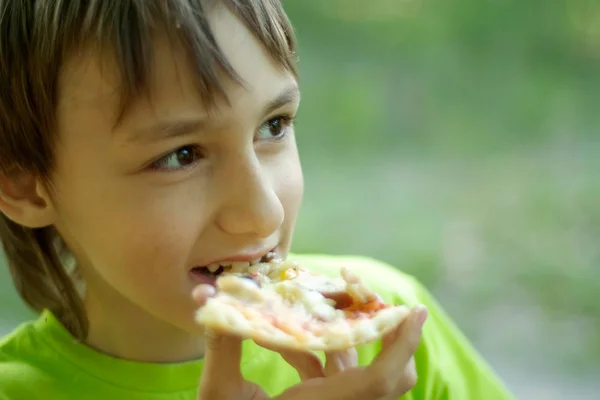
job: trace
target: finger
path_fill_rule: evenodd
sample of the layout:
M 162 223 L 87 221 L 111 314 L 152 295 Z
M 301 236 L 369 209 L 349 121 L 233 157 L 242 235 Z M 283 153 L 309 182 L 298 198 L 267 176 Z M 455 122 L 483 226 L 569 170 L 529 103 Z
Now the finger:
M 242 375 L 240 366 L 242 354 L 242 338 L 223 334 L 208 328 L 205 332 L 205 365 L 201 376 L 198 396 L 198 400 L 213 399 L 241 399 L 266 400 L 271 399 L 262 388 L 256 384 L 245 380 Z
M 411 368 L 411 361 L 418 346 L 420 341 L 422 327 L 427 317 L 427 309 L 422 306 L 417 306 L 411 313 L 409 320 L 402 324 L 392 342 L 381 352 L 373 363 L 368 367 L 370 374 L 368 379 L 370 384 L 374 384 L 382 388 L 386 395 L 392 394 L 399 396 L 412 388 L 416 383 L 416 371 L 413 364 Z
M 314 353 L 310 352 L 282 351 L 279 353 L 286 362 L 296 369 L 302 381 L 304 381 L 315 378 L 319 378 L 325 376 L 322 362 Z
M 422 306 L 417 306 L 412 310 L 408 320 L 406 320 L 393 332 L 384 339 L 383 346 L 383 350 L 378 356 L 374 363 L 387 363 L 388 361 L 395 360 L 395 365 L 400 366 L 406 365 L 416 350 L 419 344 L 421 336 L 421 329 L 428 315 L 426 307 Z
M 409 361 L 403 373 L 403 378 L 398 380 L 398 385 L 387 395 L 378 399 L 379 400 L 395 400 L 399 397 L 405 394 L 415 386 L 417 381 L 417 376 L 415 364 L 414 357 L 409 360 Z
M 357 352 L 355 348 L 351 348 L 343 351 L 325 352 L 326 360 L 324 372 L 325 376 L 330 376 L 343 371 L 349 368 L 355 367 L 358 363 L 358 357 Z
M 273 400 L 303 400 L 308 399 L 331 400 L 360 400 L 385 398 L 391 392 L 386 387 L 379 386 L 379 382 L 367 379 L 367 372 L 365 368 L 357 367 L 353 367 L 328 377 L 318 378 L 309 380 L 288 389 Z
M 299 351 L 283 349 L 278 348 L 269 343 L 259 341 L 255 341 L 258 345 L 272 351 L 279 353 L 284 360 L 294 368 L 296 369 L 302 381 L 319 377 L 323 377 L 325 375 L 322 362 L 314 353 L 306 351 Z
M 196 303 L 200 306 L 204 305 L 207 299 L 215 295 L 216 291 L 214 287 L 210 285 L 203 284 L 194 288 L 192 293 L 192 297 Z
M 388 349 L 395 341 L 398 336 L 402 334 L 402 333 L 405 329 L 405 326 L 408 325 L 411 318 L 407 318 L 398 326 L 392 331 L 385 335 L 382 339 L 382 350 Z
M 316 398 L 324 400 L 358 400 L 382 398 L 397 398 L 406 392 L 405 387 L 409 387 L 412 382 L 405 383 L 406 368 L 419 342 L 421 327 L 427 315 L 426 308 L 418 307 L 411 312 L 411 316 L 407 323 L 400 326 L 398 332 L 392 335 L 393 341 L 377 358 L 370 366 L 365 368 L 359 367 L 348 368 L 343 371 L 324 378 L 313 379 L 288 389 L 275 399 L 279 400 L 299 400 L 309 398 Z M 400 393 L 394 397 L 393 393 Z
M 414 319 L 417 312 L 420 312 L 421 307 L 417 306 L 410 311 L 408 316 L 404 319 L 401 322 L 395 329 L 385 335 L 382 339 L 382 349 L 387 349 L 395 343 L 398 337 L 402 335 L 409 329 L 410 329 L 410 325 Z
M 414 357 L 411 357 L 405 368 L 401 377 L 397 381 L 396 386 L 392 392 L 390 399 L 396 400 L 398 396 L 403 395 L 414 387 L 417 383 L 418 377 L 416 369 Z
M 394 390 L 381 385 L 377 380 L 367 380 L 368 372 L 365 367 L 351 367 L 327 377 L 313 379 L 306 381 L 299 385 L 294 386 L 285 391 L 279 396 L 274 399 L 279 400 L 303 400 L 313 398 L 321 400 L 360 400 L 385 398 Z M 389 398 L 395 400 L 398 396 Z M 399 371 L 394 371 L 398 374 Z
M 206 329 L 204 337 L 205 341 L 205 355 L 204 353 L 205 364 L 201 379 L 201 387 L 204 386 L 211 388 L 221 386 L 234 385 L 243 381 L 240 366 L 242 351 L 242 340 L 240 337 L 225 335 L 210 329 Z
M 362 400 L 376 398 L 378 396 L 371 396 L 367 391 L 363 383 L 364 379 L 364 370 L 357 368 L 352 368 L 328 377 L 318 378 L 309 380 L 288 389 L 273 400 L 303 400 L 307 399 L 332 400 Z
M 414 357 L 411 357 L 411 358 L 408 363 L 406 367 L 407 370 L 415 371 L 416 374 L 416 366 Z

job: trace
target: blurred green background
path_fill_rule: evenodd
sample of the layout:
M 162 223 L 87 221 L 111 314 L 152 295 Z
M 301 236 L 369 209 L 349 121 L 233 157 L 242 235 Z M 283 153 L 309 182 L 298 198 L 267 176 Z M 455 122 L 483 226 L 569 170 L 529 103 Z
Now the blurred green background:
M 284 2 L 297 30 L 303 98 L 297 132 L 308 188 L 295 239 L 295 251 L 364 254 L 382 259 L 418 277 L 434 292 L 453 317 L 521 399 L 597 399 L 600 388 L 600 184 L 600 16 L 600 2 L 593 0 L 518 1 L 514 0 L 288 0 Z M 30 316 L 13 293 L 5 267 L 0 270 L 0 334 Z

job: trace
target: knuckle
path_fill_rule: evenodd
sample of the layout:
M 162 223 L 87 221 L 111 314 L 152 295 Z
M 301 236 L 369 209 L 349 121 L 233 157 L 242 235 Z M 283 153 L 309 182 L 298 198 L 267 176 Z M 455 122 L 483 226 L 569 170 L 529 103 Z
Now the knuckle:
M 405 373 L 404 377 L 406 384 L 409 388 L 413 388 L 417 384 L 418 380 L 418 377 L 416 372 L 414 368 L 409 368 Z
M 400 380 L 398 390 L 400 392 L 403 394 L 407 392 L 416 386 L 418 378 L 415 368 L 411 367 L 407 367 L 404 371 Z
M 414 333 L 414 334 L 410 336 L 409 340 L 407 342 L 408 349 L 410 353 L 410 354 L 414 354 L 417 350 L 419 346 L 421 338 L 421 337 L 420 333 Z
M 396 378 L 386 370 L 379 369 L 373 374 L 371 379 L 369 383 L 369 390 L 373 395 L 375 397 L 383 397 L 393 392 L 396 386 Z
M 205 333 L 205 347 L 209 350 L 216 352 L 218 352 L 223 346 L 224 337 L 211 330 L 206 330 Z
M 223 394 L 219 392 L 216 388 L 207 387 L 207 385 L 203 385 L 205 386 L 201 386 L 198 392 L 198 400 L 210 399 L 222 397 Z

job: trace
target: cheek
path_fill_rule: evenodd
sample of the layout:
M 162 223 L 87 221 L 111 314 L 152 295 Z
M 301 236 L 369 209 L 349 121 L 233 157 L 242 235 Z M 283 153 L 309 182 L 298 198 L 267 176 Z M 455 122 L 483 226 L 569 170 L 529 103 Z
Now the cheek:
M 204 216 L 199 210 L 203 205 L 203 193 L 190 193 L 190 188 L 182 185 L 157 189 L 151 185 L 141 184 L 129 179 L 97 179 L 94 185 L 75 183 L 64 187 L 62 207 L 66 212 L 61 214 L 62 219 L 59 229 L 77 256 L 85 260 L 100 274 L 110 281 L 117 279 L 137 279 L 141 273 L 146 277 L 160 277 L 165 278 L 175 270 L 181 270 L 187 261 L 200 231 L 208 222 L 203 220 Z

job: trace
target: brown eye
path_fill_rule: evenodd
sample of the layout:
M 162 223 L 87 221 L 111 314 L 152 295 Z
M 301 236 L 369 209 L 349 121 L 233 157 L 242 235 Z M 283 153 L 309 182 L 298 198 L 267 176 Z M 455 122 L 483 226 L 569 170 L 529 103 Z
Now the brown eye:
M 176 170 L 185 168 L 194 164 L 200 159 L 199 150 L 194 146 L 183 146 L 153 163 L 151 168 L 162 170 Z
M 188 165 L 194 162 L 195 160 L 195 154 L 193 150 L 188 148 L 182 148 L 177 151 L 176 154 L 177 161 L 179 165 L 184 165 L 182 166 Z
M 264 140 L 280 139 L 286 135 L 291 124 L 291 118 L 287 117 L 276 117 L 266 122 L 259 128 L 258 135 L 259 140 L 266 139 Z
M 267 122 L 270 132 L 273 136 L 277 136 L 281 134 L 282 126 L 283 124 L 281 119 L 274 119 Z

